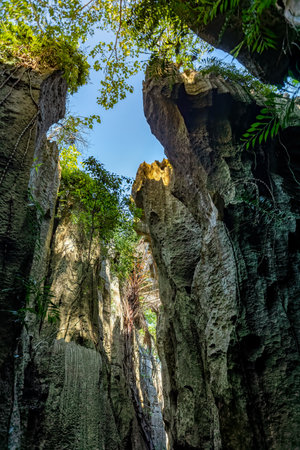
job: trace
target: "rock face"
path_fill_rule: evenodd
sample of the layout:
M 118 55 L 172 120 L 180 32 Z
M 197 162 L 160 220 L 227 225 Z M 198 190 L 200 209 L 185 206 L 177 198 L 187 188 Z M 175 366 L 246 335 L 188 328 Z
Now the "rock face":
M 299 44 L 299 35 L 297 29 L 300 23 L 300 12 L 299 3 L 294 0 L 278 1 L 261 14 L 260 26 L 264 40 L 266 37 L 265 30 L 269 30 L 274 34 L 276 43 L 275 48 L 269 48 L 260 53 L 250 50 L 245 43 L 236 58 L 256 77 L 267 83 L 278 84 L 283 84 L 283 81 L 292 71 L 294 78 L 299 79 L 300 75 L 297 65 L 300 55 Z M 232 13 L 222 14 L 219 12 L 213 20 L 205 25 L 199 20 L 199 11 L 197 11 L 197 2 L 187 2 L 183 0 L 171 2 L 174 9 L 179 16 L 199 37 L 207 42 L 214 47 L 229 53 L 243 41 L 245 28 L 242 18 L 246 8 L 250 7 L 252 2 L 248 0 L 243 0 L 239 2 L 239 7 Z
M 144 85 L 144 102 L 145 114 L 152 131 L 163 145 L 169 161 L 140 166 L 133 189 L 137 205 L 144 209 L 144 219 L 149 229 L 154 258 L 158 268 L 161 301 L 163 305 L 158 327 L 158 344 L 162 365 L 164 396 L 164 420 L 172 449 L 271 449 L 296 448 L 299 444 L 300 403 L 299 394 L 299 333 L 300 329 L 299 228 L 299 128 L 288 128 L 276 140 L 257 146 L 256 151 L 247 152 L 240 144 L 240 138 L 260 110 L 257 101 L 237 85 L 212 74 L 203 78 L 195 73 L 179 76 L 171 87 L 168 80 L 147 80 Z
M 0 138 L 1 144 L 0 167 L 0 284 L 1 288 L 0 301 L 0 379 L 0 401 L 1 405 L 0 422 L 0 442 L 6 442 L 8 425 L 13 401 L 13 356 L 16 346 L 16 339 L 20 334 L 20 327 L 16 321 L 16 312 L 24 305 L 22 301 L 25 295 L 23 282 L 29 275 L 33 261 L 34 249 L 40 233 L 45 240 L 52 222 L 58 186 L 57 151 L 53 146 L 46 144 L 46 132 L 51 125 L 63 117 L 65 110 L 66 83 L 58 72 L 36 73 L 30 69 L 1 66 L 0 79 L 1 90 L 0 111 Z M 36 179 L 35 189 L 39 191 L 41 200 L 45 209 L 45 219 L 42 232 L 40 228 L 43 214 L 34 199 L 33 185 L 29 182 L 31 177 Z
M 66 91 L 66 84 L 59 73 L 37 73 L 29 70 L 1 67 L 0 134 L 1 141 L 0 162 L 1 171 L 0 222 L 0 294 L 1 299 L 0 330 L 0 449 L 63 449 L 98 450 L 133 449 L 137 450 L 164 449 L 165 438 L 161 410 L 161 384 L 160 371 L 152 356 L 138 339 L 138 330 L 134 329 L 130 348 L 124 326 L 124 301 L 117 282 L 110 274 L 109 265 L 102 254 L 99 241 L 95 239 L 90 243 L 73 220 L 71 208 L 61 210 L 57 201 L 60 178 L 57 146 L 46 141 L 45 134 L 51 124 L 63 117 Z M 28 311 L 22 315 L 25 299 L 30 293 L 30 307 L 36 311 L 39 304 L 45 314 L 51 312 L 50 300 L 59 309 L 60 319 L 51 325 L 43 315 Z M 137 375 L 131 381 L 128 377 L 129 370 Z M 151 428 L 152 417 L 156 426 Z
M 60 218 L 52 237 L 51 252 L 47 267 L 46 285 L 51 287 L 52 301 L 59 305 L 60 315 L 59 324 L 51 326 L 45 322 L 40 326 L 29 319 L 27 327 L 28 331 L 24 330 L 18 349 L 19 356 L 15 365 L 16 389 L 19 423 L 11 422 L 9 448 L 30 448 L 36 447 L 50 450 L 54 448 L 95 449 L 146 449 L 150 448 L 144 435 L 131 396 L 131 388 L 126 377 L 125 339 L 123 321 L 123 307 L 117 284 L 111 292 L 113 284 L 110 279 L 109 271 L 102 259 L 99 243 L 95 240 L 88 256 L 89 243 L 85 239 L 77 225 L 73 224 L 69 214 Z M 19 441 L 15 431 L 19 429 Z M 138 368 L 139 360 L 133 362 Z M 143 414 L 142 407 L 139 412 Z

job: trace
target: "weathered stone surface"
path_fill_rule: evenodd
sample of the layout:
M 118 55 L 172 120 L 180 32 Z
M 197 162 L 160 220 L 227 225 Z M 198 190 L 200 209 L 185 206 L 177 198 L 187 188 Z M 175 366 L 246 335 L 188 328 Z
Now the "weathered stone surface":
M 137 350 L 136 355 L 137 383 L 139 388 L 139 392 L 143 410 L 148 417 L 151 439 L 152 437 L 153 446 L 155 450 L 166 450 L 166 433 L 163 425 L 162 410 L 163 401 L 162 390 L 161 367 L 160 363 L 141 342 L 136 332 Z
M 57 196 L 60 179 L 57 146 L 46 141 L 45 134 L 51 124 L 63 116 L 66 90 L 66 84 L 58 73 L 37 74 L 30 70 L 2 67 L 0 83 L 3 95 L 0 105 L 1 130 L 0 173 L 1 192 L 0 201 L 0 272 L 1 276 L 0 355 L 0 448 L 13 450 L 38 448 L 49 449 L 108 450 L 123 449 L 144 450 L 153 449 L 154 435 L 147 436 L 143 427 L 149 407 L 156 411 L 156 435 L 163 431 L 161 409 L 154 391 L 149 402 L 143 406 L 142 402 L 151 387 L 160 385 L 159 376 L 144 384 L 138 378 L 139 387 L 130 385 L 126 368 L 128 364 L 123 316 L 124 303 L 117 280 L 112 278 L 108 263 L 101 254 L 99 238 L 90 243 L 81 229 L 72 218 L 72 208 L 58 209 Z M 23 330 L 20 318 L 20 308 L 24 306 L 25 291 L 34 286 L 35 291 L 31 296 L 31 307 L 35 309 L 37 300 L 41 300 L 45 286 L 50 293 L 50 300 L 59 307 L 60 321 L 51 325 L 38 314 L 26 311 Z M 133 372 L 140 373 L 144 359 L 138 340 L 134 340 L 130 352 L 137 356 L 131 360 Z M 134 399 L 133 392 L 138 390 L 141 396 Z M 149 366 L 152 371 L 152 359 Z
M 38 221 L 35 217 L 31 224 L 37 224 L 38 228 L 35 236 L 35 246 L 33 254 L 30 274 L 28 279 L 36 283 L 42 288 L 50 255 L 50 244 L 53 230 L 56 202 L 60 177 L 58 162 L 58 150 L 55 144 L 45 142 L 43 147 L 35 158 L 36 165 L 31 170 L 29 184 L 31 207 L 37 207 L 37 213 Z M 32 328 L 31 332 L 23 330 L 21 336 L 15 344 L 15 351 L 14 372 L 8 380 L 8 383 L 14 386 L 12 391 L 13 399 L 13 404 L 10 411 L 10 415 L 8 439 L 8 448 L 20 448 L 21 437 L 22 433 L 21 418 L 19 404 L 20 400 L 19 395 L 24 388 L 26 374 L 31 357 L 33 332 L 35 324 L 34 318 L 30 317 L 27 321 L 27 327 Z
M 45 239 L 50 225 L 58 185 L 57 168 L 57 156 L 55 148 L 45 144 L 45 133 L 51 124 L 57 121 L 63 116 L 65 109 L 66 83 L 58 72 L 37 73 L 29 69 L 22 68 L 18 69 L 2 65 L 0 76 L 1 95 L 0 104 L 0 139 L 1 143 L 0 166 L 0 282 L 1 287 L 0 298 L 0 401 L 1 405 L 0 422 L 0 441 L 6 445 L 7 434 L 13 402 L 13 356 L 16 346 L 16 339 L 20 334 L 20 327 L 16 321 L 16 312 L 23 306 L 24 294 L 23 282 L 29 274 L 32 265 L 34 250 L 40 231 L 40 222 L 37 217 L 44 220 L 42 210 L 38 209 L 37 201 L 32 201 L 35 194 L 32 190 L 28 197 L 28 189 L 32 189 L 30 182 L 30 170 L 35 159 L 36 164 L 43 163 L 35 177 L 37 178 L 36 189 L 41 190 L 39 196 L 44 198 L 45 216 L 44 227 L 42 232 Z M 41 192 L 47 188 L 50 181 L 52 190 Z
M 51 287 L 52 300 L 60 307 L 60 323 L 52 327 L 45 322 L 41 325 L 34 323 L 34 318 L 28 320 L 28 331 L 24 330 L 18 349 L 19 356 L 15 365 L 15 404 L 14 413 L 11 419 L 10 448 L 32 448 L 36 446 L 47 449 L 122 449 L 145 450 L 149 448 L 142 426 L 143 408 L 137 409 L 132 393 L 133 389 L 127 376 L 126 366 L 128 366 L 123 319 L 123 303 L 117 282 L 112 280 L 106 261 L 102 262 L 99 241 L 94 239 L 89 253 L 89 243 L 78 226 L 73 223 L 68 210 L 62 216 L 56 225 L 51 242 L 51 254 L 48 260 L 45 284 Z M 139 371 L 140 357 L 132 362 Z M 138 355 L 138 342 L 134 343 Z M 145 387 L 140 385 L 142 396 Z M 159 424 L 162 428 L 162 416 Z
M 259 108 L 255 101 L 238 86 L 213 75 L 200 79 L 195 73 L 178 79 L 170 89 L 168 81 L 146 81 L 144 85 L 144 100 L 145 114 L 153 132 L 163 145 L 173 169 L 167 161 L 141 166 L 133 189 L 137 204 L 144 209 L 145 221 L 149 227 L 153 252 L 159 271 L 160 295 L 163 306 L 159 321 L 158 342 L 161 359 L 165 400 L 164 418 L 170 441 L 170 448 L 179 449 L 267 449 L 297 448 L 299 444 L 300 403 L 299 394 L 299 301 L 300 293 L 299 264 L 299 181 L 299 128 L 289 128 L 276 140 L 257 147 L 254 152 L 246 152 L 239 144 L 239 138 L 258 113 Z
M 261 54 L 248 48 L 246 44 L 242 46 L 237 58 L 254 76 L 262 80 L 263 82 L 282 85 L 284 79 L 291 71 L 296 79 L 299 79 L 300 75 L 297 65 L 300 55 L 298 26 L 300 22 L 300 13 L 298 1 L 293 0 L 286 0 L 282 1 L 277 1 L 275 5 L 269 8 L 262 13 L 260 23 L 263 31 L 266 27 L 273 32 L 276 37 L 276 49 L 271 48 L 264 50 Z M 189 6 L 187 8 L 184 0 L 177 2 L 171 2 L 175 10 L 179 16 L 199 37 L 215 47 L 229 53 L 237 46 L 241 43 L 244 37 L 242 18 L 245 8 L 249 8 L 251 1 L 245 0 L 239 2 L 239 7 L 234 14 L 218 14 L 212 21 L 205 25 L 197 20 L 199 15 L 196 9 L 197 5 L 192 2 L 188 2 Z

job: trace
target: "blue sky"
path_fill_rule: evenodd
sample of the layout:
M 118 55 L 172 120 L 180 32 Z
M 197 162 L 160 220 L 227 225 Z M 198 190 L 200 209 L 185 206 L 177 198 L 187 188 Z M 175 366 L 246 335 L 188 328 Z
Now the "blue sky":
M 143 110 L 142 91 L 142 83 L 144 76 L 142 72 L 130 80 L 135 89 L 133 94 L 128 93 L 127 98 L 121 101 L 112 110 L 106 110 L 100 107 L 96 101 L 98 87 L 100 83 L 100 74 L 92 72 L 89 84 L 80 88 L 78 92 L 71 97 L 69 101 L 69 105 L 70 113 L 74 115 L 87 116 L 98 113 L 101 117 L 101 124 L 95 124 L 93 130 L 89 130 L 87 137 L 88 144 L 86 149 L 82 153 L 86 157 L 91 155 L 104 164 L 105 168 L 113 172 L 130 177 L 135 177 L 139 165 L 144 161 L 151 163 L 156 160 L 161 160 L 165 157 L 163 148 L 159 142 L 151 133 L 150 128 L 144 116 Z M 231 62 L 233 58 L 218 50 L 213 52 L 213 55 L 223 59 L 226 57 L 226 62 Z M 98 39 L 106 40 L 108 35 L 98 35 Z M 92 41 L 96 42 L 95 35 Z
M 92 74 L 90 83 L 82 88 L 70 98 L 69 104 L 69 108 L 72 114 L 76 115 L 85 116 L 92 114 L 99 114 L 101 117 L 101 124 L 96 124 L 92 130 L 87 135 L 88 146 L 84 151 L 84 156 L 88 156 L 92 155 L 98 160 L 104 164 L 106 169 L 125 176 L 135 177 L 139 164 L 144 161 L 150 163 L 157 159 L 160 160 L 164 158 L 163 148 L 159 142 L 151 133 L 150 128 L 144 116 L 142 100 L 142 87 L 143 75 L 141 72 L 131 80 L 134 90 L 134 94 L 128 94 L 127 98 L 118 103 L 112 110 L 105 110 L 98 105 L 96 101 L 99 78 L 99 74 Z

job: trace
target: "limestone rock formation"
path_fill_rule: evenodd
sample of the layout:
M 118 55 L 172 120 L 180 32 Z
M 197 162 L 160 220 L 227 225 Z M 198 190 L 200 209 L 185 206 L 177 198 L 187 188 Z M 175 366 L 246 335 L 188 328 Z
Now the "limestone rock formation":
M 46 141 L 45 134 L 51 124 L 63 117 L 65 107 L 66 83 L 58 72 L 40 73 L 27 69 L 16 69 L 1 66 L 0 133 L 1 144 L 0 157 L 0 231 L 0 303 L 1 307 L 0 322 L 0 449 L 38 449 L 116 450 L 129 449 L 142 450 L 155 449 L 164 450 L 165 439 L 161 411 L 161 381 L 159 367 L 138 337 L 138 330 L 134 328 L 131 344 L 129 348 L 124 322 L 124 301 L 116 279 L 111 276 L 108 262 L 103 255 L 99 241 L 95 237 L 90 244 L 79 226 L 74 223 L 71 206 L 61 209 L 57 198 L 60 180 L 60 172 L 57 146 Z M 59 321 L 48 323 L 46 312 L 51 313 L 51 301 L 59 310 Z M 30 293 L 31 311 L 21 312 Z M 45 314 L 36 312 L 38 303 Z M 131 379 L 127 378 L 129 372 L 137 375 Z M 152 418 L 156 425 L 151 428 Z
M 52 223 L 59 181 L 57 165 L 58 159 L 57 150 L 46 142 L 45 134 L 50 126 L 64 116 L 65 109 L 66 83 L 58 72 L 37 73 L 28 68 L 18 68 L 2 65 L 0 75 L 1 94 L 0 105 L 0 138 L 1 144 L 0 167 L 0 284 L 1 288 L 0 303 L 0 369 L 1 373 L 0 390 L 1 411 L 0 416 L 0 441 L 6 442 L 8 425 L 13 403 L 13 356 L 16 346 L 16 340 L 21 331 L 16 318 L 17 311 L 23 306 L 24 290 L 23 282 L 29 275 L 33 261 L 34 250 L 40 233 L 42 238 L 46 238 Z M 45 218 L 37 206 L 37 202 L 33 197 L 38 194 L 45 210 Z M 34 188 L 30 181 L 34 177 L 36 182 Z M 44 220 L 43 230 L 40 230 L 41 220 Z
M 149 372 L 155 371 L 155 365 L 149 354 L 145 361 L 145 350 L 137 338 L 135 330 L 129 349 L 124 322 L 124 305 L 117 280 L 111 276 L 108 263 L 102 256 L 98 239 L 94 239 L 89 253 L 89 243 L 77 225 L 73 223 L 68 207 L 58 220 L 51 241 L 51 252 L 48 264 L 46 283 L 50 286 L 54 302 L 59 305 L 60 319 L 58 326 L 51 326 L 45 322 L 39 330 L 28 323 L 28 331 L 24 330 L 21 342 L 20 363 L 16 365 L 16 379 L 20 425 L 20 447 L 29 449 L 38 443 L 42 448 L 107 449 L 154 449 L 155 436 L 147 419 L 149 410 L 158 409 L 158 429 L 164 433 L 160 406 L 158 402 L 158 393 L 153 384 L 157 380 L 160 387 L 159 370 L 146 379 L 141 380 L 146 365 Z M 154 387 L 154 397 L 145 402 L 147 391 Z M 133 378 L 128 375 L 132 372 L 138 375 Z M 156 448 L 163 450 L 162 446 Z
M 164 417 L 171 449 L 293 449 L 299 446 L 300 401 L 299 396 L 300 269 L 299 238 L 299 128 L 289 127 L 277 139 L 257 146 L 254 151 L 246 151 L 240 143 L 240 138 L 259 112 L 258 100 L 235 83 L 226 82 L 220 77 L 211 74 L 203 78 L 198 73 L 179 75 L 171 87 L 168 80 L 147 80 L 144 85 L 144 105 L 146 117 L 154 134 L 164 146 L 168 161 L 140 166 L 133 189 L 137 205 L 142 208 L 158 270 L 161 300 L 163 305 L 158 326 L 158 344 L 162 365 L 165 409 Z
M 139 340 L 137 330 L 133 331 L 132 339 L 128 341 L 124 321 L 124 302 L 116 279 L 111 276 L 108 263 L 102 255 L 99 241 L 95 237 L 91 246 L 78 225 L 73 223 L 70 208 L 65 208 L 55 219 L 49 240 L 43 233 L 43 247 L 37 246 L 30 276 L 43 281 L 45 286 L 50 287 L 51 299 L 59 308 L 60 321 L 52 326 L 33 314 L 27 314 L 25 321 L 26 325 L 16 346 L 13 379 L 13 404 L 9 422 L 8 445 L 10 449 L 38 447 L 51 450 L 55 448 L 94 449 L 164 449 L 165 440 L 160 401 L 157 396 L 161 390 L 160 369 Z M 156 419 L 156 428 L 151 426 L 151 419 Z

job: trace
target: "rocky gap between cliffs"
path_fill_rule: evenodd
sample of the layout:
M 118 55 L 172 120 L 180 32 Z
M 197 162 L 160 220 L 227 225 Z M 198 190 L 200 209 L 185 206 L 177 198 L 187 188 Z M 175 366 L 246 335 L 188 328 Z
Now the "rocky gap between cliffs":
M 46 140 L 46 131 L 64 115 L 67 86 L 59 72 L 30 73 L 29 79 L 22 68 L 10 75 L 10 67 L 2 66 L 0 84 L 9 78 L 0 111 L 1 130 L 0 264 L 1 283 L 0 350 L 1 365 L 0 390 L 0 448 L 83 449 L 236 449 L 297 448 L 299 421 L 299 263 L 299 189 L 296 181 L 299 176 L 299 127 L 288 127 L 280 137 L 259 146 L 252 152 L 244 152 L 238 144 L 242 126 L 252 123 L 261 105 L 258 96 L 253 96 L 234 81 L 225 81 L 220 75 L 178 74 L 171 87 L 167 79 L 145 79 L 143 92 L 145 115 L 153 133 L 164 147 L 168 160 L 140 165 L 132 192 L 137 206 L 143 210 L 139 230 L 147 275 L 148 295 L 159 299 L 156 343 L 148 334 L 141 315 L 136 314 L 136 287 L 122 288 L 96 240 L 87 240 L 67 213 L 57 217 L 57 202 L 60 180 L 58 148 Z M 27 288 L 19 282 L 20 276 L 26 279 L 45 280 L 55 307 L 59 309 L 59 322 L 38 321 L 28 310 L 23 326 L 14 314 L 23 308 Z M 40 286 L 31 286 L 35 300 L 40 298 Z

